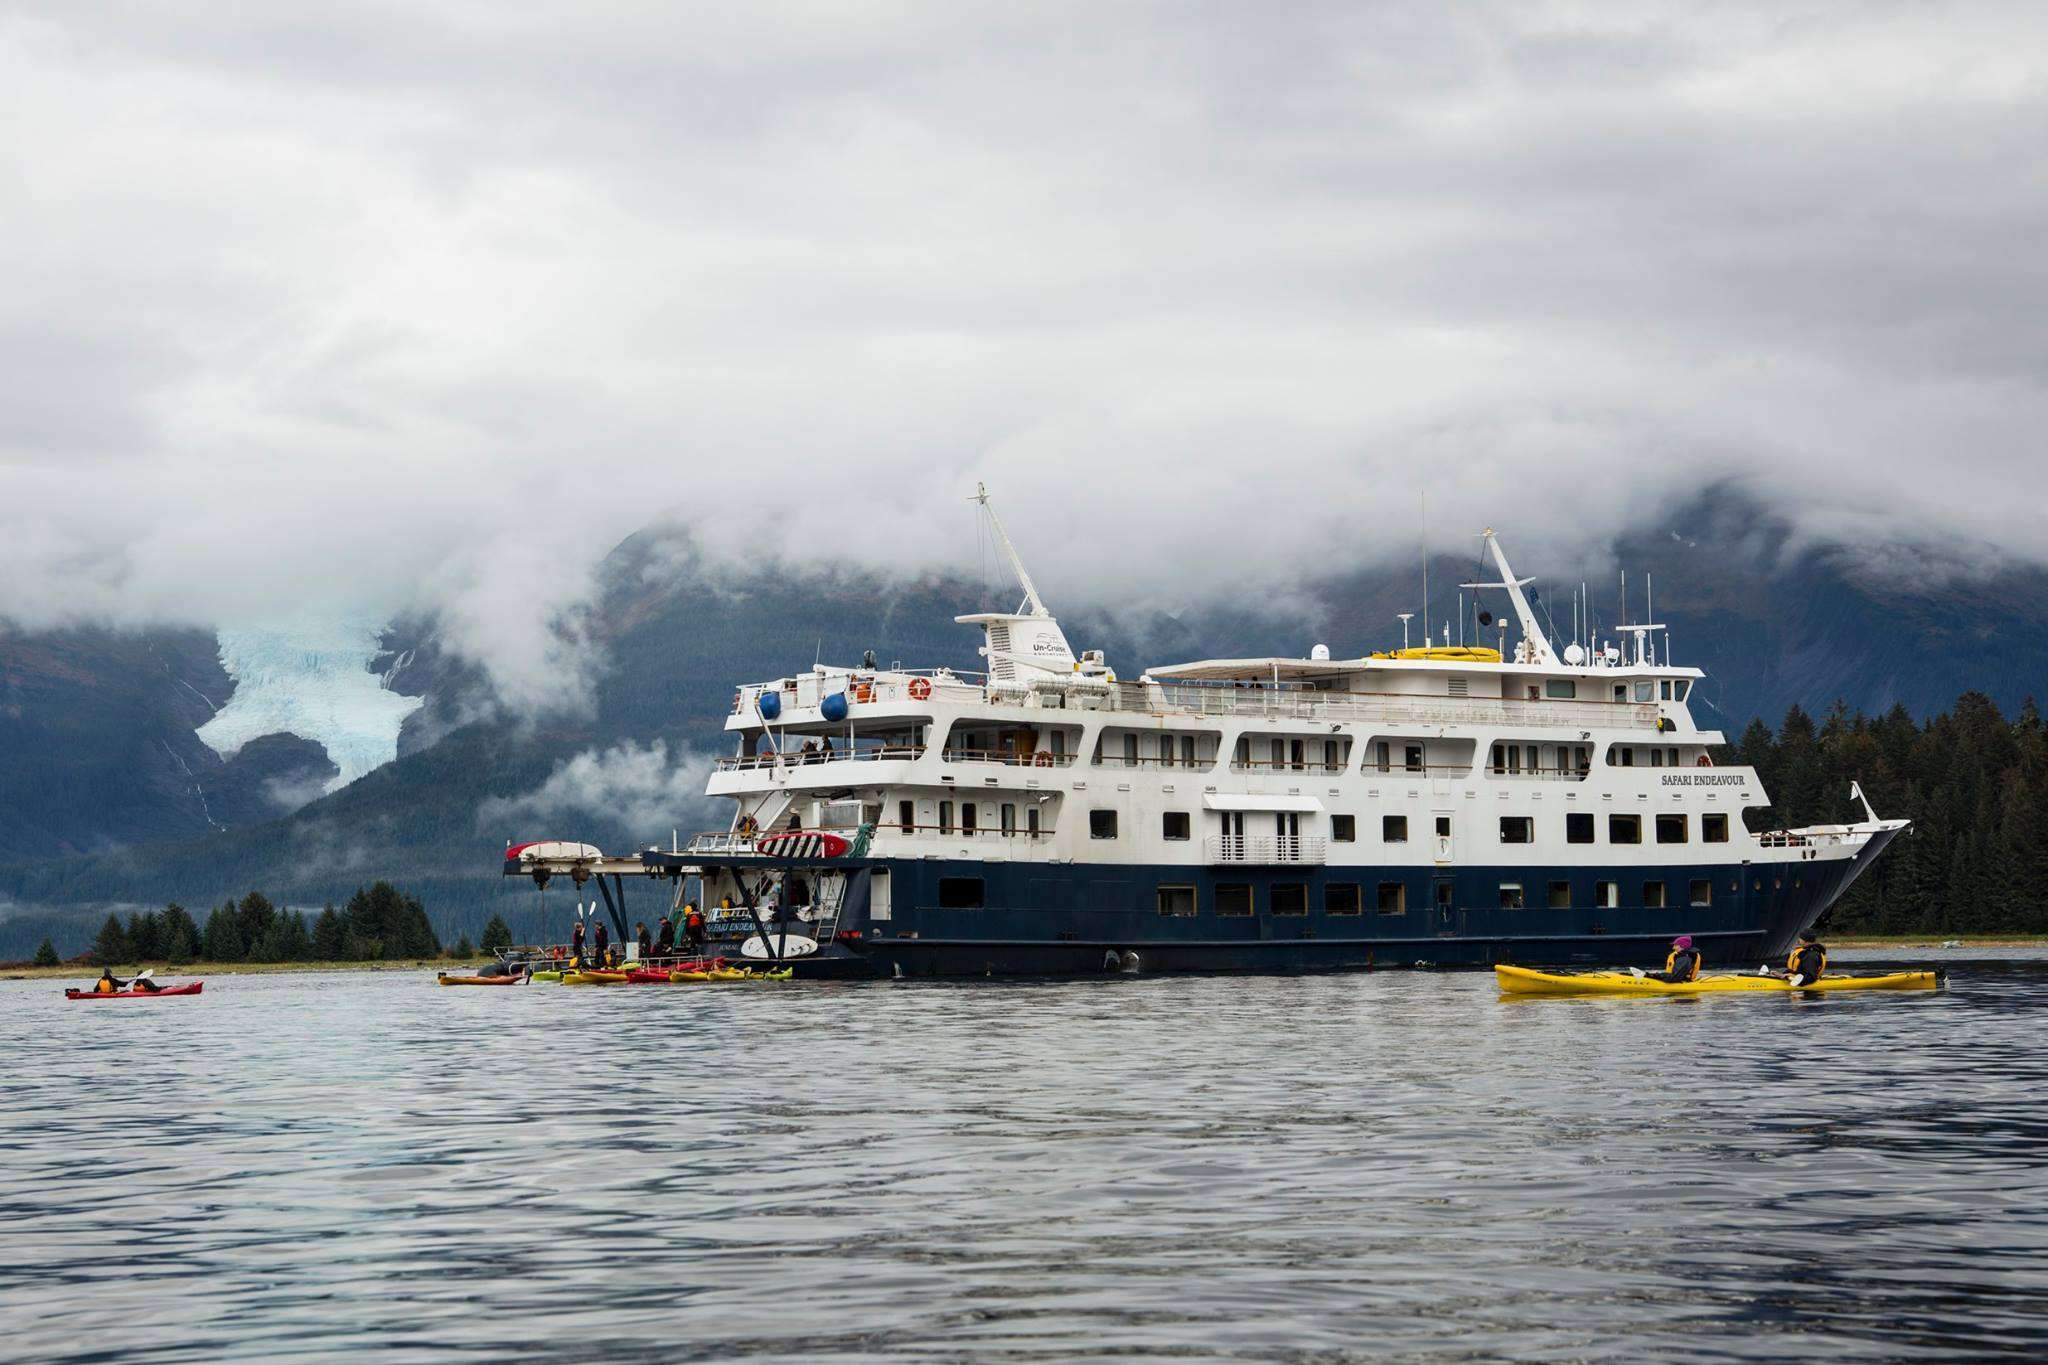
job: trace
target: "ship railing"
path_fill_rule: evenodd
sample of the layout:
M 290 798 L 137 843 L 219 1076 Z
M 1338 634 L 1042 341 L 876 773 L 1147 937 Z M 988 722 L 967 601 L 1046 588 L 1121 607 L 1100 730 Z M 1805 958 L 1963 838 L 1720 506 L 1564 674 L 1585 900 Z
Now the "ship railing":
M 988 691 L 986 675 L 943 669 L 916 670 L 892 668 L 887 677 L 869 673 L 798 677 L 785 686 L 771 683 L 741 685 L 736 690 L 731 714 L 754 714 L 758 699 L 763 693 L 776 692 L 785 708 L 818 708 L 827 696 L 843 693 L 854 705 L 939 699 L 960 704 L 984 701 Z M 927 695 L 921 698 L 914 695 L 915 690 L 925 690 Z
M 1069 767 L 1075 762 L 1074 755 L 1047 751 L 1019 752 L 1012 750 L 990 750 L 967 748 L 946 748 L 941 755 L 948 762 L 987 763 L 1013 767 Z
M 760 753 L 740 756 L 728 755 L 720 758 L 716 765 L 718 771 L 754 770 L 784 766 L 806 766 L 811 764 L 856 761 L 874 762 L 915 760 L 926 752 L 926 745 L 883 745 L 830 750 L 786 748 L 780 753 Z
M 1312 722 L 1349 721 L 1406 724 L 1506 724 L 1657 729 L 1660 713 L 1657 703 L 1543 699 L 1421 697 L 1405 693 L 1365 693 L 1262 687 L 1118 682 L 1109 688 L 1106 709 L 1161 715 L 1182 714 L 1299 719 Z
M 1311 761 L 1307 760 L 1300 761 L 1265 759 L 1238 759 L 1230 763 L 1230 771 L 1238 773 L 1265 773 L 1298 772 L 1314 774 L 1342 774 L 1351 766 L 1346 763 L 1330 763 L 1320 760 Z
M 1809 848 L 1836 847 L 1867 842 L 1869 835 L 1868 830 L 1818 831 L 1778 830 L 1757 834 L 1757 843 L 1762 848 Z
M 1207 861 L 1212 864 L 1242 864 L 1275 865 L 1299 864 L 1322 865 L 1327 859 L 1327 840 L 1319 836 L 1250 836 L 1225 835 L 1209 837 L 1205 842 Z
M 1490 776 L 1510 780 L 1551 781 L 1585 781 L 1590 773 L 1590 768 L 1580 768 L 1575 766 L 1553 767 L 1544 766 L 1513 768 L 1503 765 L 1489 765 L 1487 771 Z
M 1181 756 L 1161 757 L 1156 755 L 1135 757 L 1119 754 L 1106 754 L 1094 760 L 1092 766 L 1107 768 L 1134 770 L 1153 769 L 1184 769 L 1190 771 L 1207 771 L 1214 769 L 1215 761 L 1213 757 L 1185 758 Z

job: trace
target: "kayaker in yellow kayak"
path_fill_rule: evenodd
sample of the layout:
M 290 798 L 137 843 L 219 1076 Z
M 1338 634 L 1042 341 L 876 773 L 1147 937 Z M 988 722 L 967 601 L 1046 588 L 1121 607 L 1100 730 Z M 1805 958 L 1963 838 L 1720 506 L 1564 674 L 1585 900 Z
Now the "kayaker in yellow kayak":
M 1674 939 L 1663 971 L 1646 972 L 1638 968 L 1629 968 L 1632 976 L 1670 983 L 1689 982 L 1698 980 L 1702 963 L 1701 953 L 1694 946 L 1690 935 L 1681 935 Z
M 1826 948 L 1809 929 L 1801 933 L 1797 944 L 1788 959 L 1783 976 L 1795 986 L 1810 984 L 1821 979 L 1826 969 Z

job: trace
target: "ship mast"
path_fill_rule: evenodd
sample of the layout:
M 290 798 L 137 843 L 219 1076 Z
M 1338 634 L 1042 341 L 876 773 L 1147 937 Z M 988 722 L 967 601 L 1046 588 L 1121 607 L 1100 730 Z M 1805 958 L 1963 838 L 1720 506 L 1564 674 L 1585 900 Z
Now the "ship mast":
M 977 482 L 977 493 L 969 500 L 979 505 L 987 514 L 997 543 L 1026 596 L 1019 613 L 1037 617 L 1049 617 L 1050 613 L 1044 605 L 1019 555 L 1007 534 L 986 490 L 985 483 Z
M 1538 664 L 1556 664 L 1557 660 L 1549 640 L 1538 623 L 1522 590 L 1527 585 L 1534 582 L 1533 578 L 1516 578 L 1499 544 L 1495 531 L 1490 527 L 1483 530 L 1481 535 L 1498 569 L 1501 581 L 1496 583 L 1466 583 L 1459 586 L 1471 589 L 1503 589 L 1508 593 L 1530 656 L 1527 662 Z

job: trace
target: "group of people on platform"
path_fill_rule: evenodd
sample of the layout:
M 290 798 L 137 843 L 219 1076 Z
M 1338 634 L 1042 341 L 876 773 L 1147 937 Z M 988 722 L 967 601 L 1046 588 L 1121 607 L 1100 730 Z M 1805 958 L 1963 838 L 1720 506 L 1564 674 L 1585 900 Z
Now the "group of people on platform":
M 1801 932 L 1783 971 L 1770 971 L 1766 974 L 1781 976 L 1795 986 L 1810 984 L 1821 979 L 1826 970 L 1827 950 L 1811 930 Z M 1673 940 L 1664 968 L 1658 971 L 1631 970 L 1638 976 L 1669 983 L 1691 982 L 1698 980 L 1703 964 L 1703 957 L 1690 935 L 1681 935 Z
M 667 913 L 661 916 L 656 930 L 652 932 L 644 921 L 638 922 L 636 937 L 639 961 L 650 961 L 685 955 L 698 958 L 703 954 L 707 938 L 705 917 L 693 902 L 684 906 L 680 915 L 674 921 Z M 592 916 L 593 929 L 587 936 L 585 922 L 579 918 L 572 931 L 570 956 L 577 967 L 609 968 L 618 965 L 618 952 L 610 942 L 610 931 L 603 919 Z M 678 940 L 678 925 L 682 935 Z

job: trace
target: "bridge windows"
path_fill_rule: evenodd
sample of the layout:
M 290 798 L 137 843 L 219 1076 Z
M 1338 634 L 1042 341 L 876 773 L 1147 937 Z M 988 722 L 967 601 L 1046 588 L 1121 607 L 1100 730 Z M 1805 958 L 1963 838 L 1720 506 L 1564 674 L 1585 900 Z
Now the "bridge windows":
M 983 909 L 985 898 L 984 879 L 979 877 L 943 877 L 939 879 L 938 894 L 940 908 L 955 909 Z
M 1657 844 L 1683 844 L 1689 841 L 1688 817 L 1681 813 L 1666 813 L 1655 815 L 1655 836 Z
M 1095 839 L 1116 839 L 1118 835 L 1118 812 L 1112 809 L 1098 809 L 1089 811 L 1090 838 Z
M 1377 889 L 1377 912 L 1384 915 L 1398 915 L 1407 913 L 1406 896 L 1406 882 L 1379 882 Z
M 1728 816 L 1724 813 L 1710 813 L 1701 815 L 1701 837 L 1703 842 L 1712 843 L 1727 843 L 1729 838 Z
M 1533 816 L 1504 816 L 1499 819 L 1500 835 L 1500 842 L 1504 844 L 1527 844 L 1533 842 Z
M 1252 889 L 1249 884 L 1237 883 L 1219 883 L 1215 888 L 1216 914 L 1225 917 L 1248 917 L 1253 913 L 1252 902 Z
M 1566 841 L 1571 844 L 1591 844 L 1595 842 L 1595 816 L 1589 812 L 1571 812 L 1566 814 Z
M 1176 885 L 1160 885 L 1157 890 L 1158 914 L 1167 917 L 1194 917 L 1197 912 L 1197 900 L 1195 887 Z
M 1385 843 L 1404 843 L 1408 841 L 1408 818 L 1404 815 L 1387 815 L 1382 818 L 1382 838 Z
M 1307 912 L 1307 898 L 1306 885 L 1301 883 L 1276 883 L 1271 890 L 1271 912 L 1277 916 L 1305 916 Z
M 1608 821 L 1608 838 L 1610 843 L 1615 844 L 1636 845 L 1642 843 L 1641 817 L 1633 814 L 1610 814 Z
M 1334 814 L 1330 817 L 1331 825 L 1331 838 L 1333 842 L 1349 843 L 1356 841 L 1356 816 L 1351 814 Z
M 1324 885 L 1324 914 L 1336 916 L 1356 916 L 1362 912 L 1361 887 L 1358 883 L 1331 882 Z
M 1191 821 L 1189 813 L 1185 811 L 1167 811 L 1162 814 L 1162 838 L 1168 841 L 1188 841 L 1191 837 Z
M 1697 908 L 1712 906 L 1712 887 L 1710 879 L 1696 878 L 1689 881 L 1689 906 Z
M 1547 890 L 1547 908 L 1555 910 L 1570 909 L 1572 904 L 1571 885 L 1569 881 L 1550 881 Z

